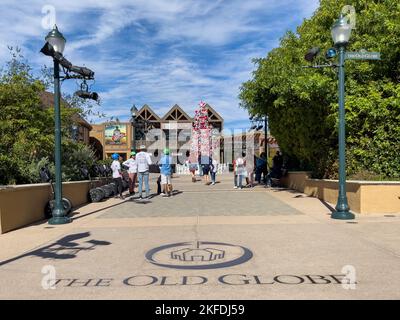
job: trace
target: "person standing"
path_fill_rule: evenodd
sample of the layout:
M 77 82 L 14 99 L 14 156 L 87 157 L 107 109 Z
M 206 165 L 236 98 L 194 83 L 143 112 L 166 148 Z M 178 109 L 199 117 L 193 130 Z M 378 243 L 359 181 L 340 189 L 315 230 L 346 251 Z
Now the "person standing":
M 160 167 L 161 179 L 161 183 L 163 191 L 163 197 L 170 197 L 172 194 L 172 182 L 171 184 L 172 168 L 171 164 L 172 162 L 172 158 L 170 155 L 170 150 L 167 148 L 164 149 L 164 154 L 161 158 L 159 163 Z
M 256 175 L 255 180 L 259 183 L 261 183 L 261 178 L 265 165 L 266 167 L 265 152 L 261 153 L 259 157 L 256 157 L 256 161 L 255 177 Z
M 245 160 L 246 181 L 248 187 L 252 188 L 254 183 L 254 170 L 255 166 L 254 161 L 254 152 L 251 150 L 249 150 L 246 155 Z
M 149 167 L 152 163 L 150 155 L 146 152 L 146 148 L 143 144 L 141 147 L 140 145 L 139 151 L 136 155 L 138 182 L 138 190 L 139 196 L 142 200 L 143 199 L 142 192 L 143 184 L 143 180 L 145 184 L 146 197 L 146 200 L 149 196 L 150 189 L 149 186 Z
M 131 152 L 131 156 L 130 159 L 127 160 L 122 164 L 128 167 L 129 181 L 129 191 L 130 195 L 134 195 L 136 193 L 134 192 L 137 176 L 137 167 L 136 156 L 136 152 Z
M 246 155 L 242 154 L 242 157 L 240 155 L 235 161 L 235 167 L 236 171 L 235 180 L 235 188 L 238 188 L 243 189 L 243 178 L 245 175 L 245 161 L 243 158 Z
M 122 178 L 121 163 L 120 165 L 119 158 L 120 158 L 118 154 L 114 153 L 112 156 L 113 161 L 110 167 L 112 171 L 112 175 L 114 183 L 116 184 L 120 199 L 124 199 L 123 195 L 122 194 L 123 191 Z
M 219 164 L 215 157 L 212 158 L 211 171 L 211 179 L 212 185 L 215 185 L 216 181 L 216 176 L 218 169 Z

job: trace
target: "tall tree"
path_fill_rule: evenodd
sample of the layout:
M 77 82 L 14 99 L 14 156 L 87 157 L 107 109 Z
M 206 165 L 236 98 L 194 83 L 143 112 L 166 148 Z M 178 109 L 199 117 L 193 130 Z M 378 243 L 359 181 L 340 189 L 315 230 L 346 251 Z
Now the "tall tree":
M 316 177 L 337 177 L 337 139 L 338 117 L 337 74 L 335 69 L 305 69 L 304 54 L 312 47 L 317 46 L 325 50 L 332 46 L 330 31 L 333 22 L 337 19 L 342 7 L 349 2 L 344 0 L 321 0 L 319 7 L 311 18 L 305 21 L 298 27 L 296 32 L 287 32 L 281 40 L 279 47 L 268 53 L 267 57 L 255 60 L 256 68 L 253 74 L 253 78 L 242 85 L 240 95 L 241 105 L 253 114 L 269 114 L 272 134 L 276 137 L 281 148 L 286 154 L 299 160 L 303 168 L 312 168 Z M 356 0 L 350 2 L 356 9 L 356 28 L 353 32 L 348 51 L 357 51 L 362 49 L 381 52 L 382 61 L 346 61 L 347 168 L 350 174 L 367 171 L 381 178 L 400 178 L 400 156 L 398 152 L 400 140 L 400 3 L 396 0 Z

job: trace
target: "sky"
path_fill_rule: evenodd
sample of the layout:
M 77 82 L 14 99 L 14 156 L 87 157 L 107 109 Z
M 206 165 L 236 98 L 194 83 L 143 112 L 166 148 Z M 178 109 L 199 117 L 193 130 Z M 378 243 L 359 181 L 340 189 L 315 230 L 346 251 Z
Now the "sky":
M 138 108 L 147 103 L 161 117 L 175 104 L 179 105 L 191 116 L 201 100 L 210 104 L 225 119 L 225 129 L 249 128 L 248 113 L 239 107 L 238 97 L 240 85 L 250 79 L 254 69 L 253 58 L 265 57 L 270 50 L 279 45 L 279 39 L 289 30 L 295 31 L 305 18 L 310 18 L 318 6 L 319 0 L 98 0 L 44 0 L 0 0 L 0 66 L 11 57 L 6 46 L 20 47 L 24 56 L 37 73 L 43 65 L 51 66 L 51 61 L 38 52 L 44 43 L 44 38 L 55 22 L 67 40 L 64 56 L 75 65 L 87 66 L 95 72 L 95 81 L 90 89 L 99 93 L 102 102 L 97 109 L 108 117 L 118 117 L 120 121 L 129 121 L 131 107 L 134 103 Z M 64 81 L 62 90 L 70 94 L 79 89 L 75 80 Z M 105 119 L 91 118 L 90 122 L 99 123 Z

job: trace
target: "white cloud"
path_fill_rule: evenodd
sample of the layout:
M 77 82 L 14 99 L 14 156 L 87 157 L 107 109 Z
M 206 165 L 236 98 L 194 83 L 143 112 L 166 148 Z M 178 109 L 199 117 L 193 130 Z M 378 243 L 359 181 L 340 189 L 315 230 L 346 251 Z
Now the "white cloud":
M 293 28 L 305 18 L 310 16 L 318 5 L 318 0 L 218 0 L 194 0 L 190 1 L 172 0 L 71 0 L 67 1 L 55 0 L 42 1 L 38 0 L 2 0 L 0 7 L 0 63 L 4 62 L 7 57 L 7 45 L 17 45 L 23 48 L 24 54 L 35 67 L 49 63 L 48 59 L 37 53 L 48 30 L 44 30 L 41 25 L 43 16 L 41 9 L 44 4 L 55 5 L 58 26 L 67 38 L 66 57 L 76 64 L 88 66 L 96 72 L 96 84 L 103 101 L 102 107 L 108 115 L 129 116 L 129 109 L 132 103 L 139 105 L 148 103 L 162 115 L 176 102 L 191 112 L 202 98 L 215 107 L 227 121 L 242 120 L 247 118 L 246 112 L 238 108 L 238 96 L 240 84 L 250 78 L 253 67 L 251 58 L 265 56 L 268 50 L 277 45 L 279 39 L 288 28 Z M 73 90 L 74 84 L 69 83 L 63 87 Z

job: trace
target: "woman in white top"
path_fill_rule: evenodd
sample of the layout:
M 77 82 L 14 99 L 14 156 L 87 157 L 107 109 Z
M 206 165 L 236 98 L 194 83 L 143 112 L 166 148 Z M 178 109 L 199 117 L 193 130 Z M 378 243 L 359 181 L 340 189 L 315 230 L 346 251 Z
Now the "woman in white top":
M 118 190 L 119 196 L 121 199 L 125 199 L 124 198 L 122 194 L 123 190 L 122 178 L 122 174 L 120 162 L 119 163 L 120 158 L 119 154 L 114 153 L 112 156 L 113 161 L 111 165 L 111 169 L 113 173 L 112 175 L 114 183 L 116 184 Z
M 129 181 L 129 189 L 130 195 L 134 195 L 135 193 L 134 191 L 137 177 L 137 173 L 138 169 L 136 158 L 136 154 L 135 152 L 131 152 L 131 156 L 130 159 L 127 160 L 122 164 L 128 167 Z
M 240 155 L 235 161 L 235 171 L 236 173 L 235 178 L 235 188 L 238 188 L 243 189 L 243 185 L 242 182 L 243 178 L 246 174 L 245 166 L 246 166 L 245 160 L 242 158 L 246 155 L 244 154 L 243 153 L 241 158 Z M 239 181 L 236 180 L 237 178 Z

